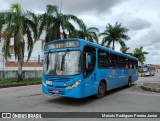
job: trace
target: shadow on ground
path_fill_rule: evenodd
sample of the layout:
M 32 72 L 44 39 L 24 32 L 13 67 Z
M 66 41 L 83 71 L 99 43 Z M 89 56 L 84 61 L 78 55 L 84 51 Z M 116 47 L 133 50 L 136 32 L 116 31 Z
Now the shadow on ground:
M 105 100 L 103 99 L 109 98 L 110 95 L 117 93 L 121 91 L 127 90 L 128 89 L 126 86 L 124 87 L 119 88 L 106 92 L 106 94 L 103 98 L 99 99 L 98 99 L 94 96 L 95 95 L 84 98 L 80 99 L 74 98 L 61 97 L 57 97 L 53 99 L 45 100 L 48 101 L 50 103 L 54 103 L 62 105 L 66 105 L 70 106 L 68 105 L 73 106 L 82 106 L 86 105 L 90 103 L 92 103 L 96 101 Z M 131 88 L 135 86 L 134 83 Z

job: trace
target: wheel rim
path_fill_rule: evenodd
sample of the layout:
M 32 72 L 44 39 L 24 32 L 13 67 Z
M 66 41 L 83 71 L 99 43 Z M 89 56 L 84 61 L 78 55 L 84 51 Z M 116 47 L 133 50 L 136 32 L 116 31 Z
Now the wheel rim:
M 105 88 L 103 84 L 100 84 L 99 87 L 99 94 L 102 95 L 104 94 L 104 88 Z

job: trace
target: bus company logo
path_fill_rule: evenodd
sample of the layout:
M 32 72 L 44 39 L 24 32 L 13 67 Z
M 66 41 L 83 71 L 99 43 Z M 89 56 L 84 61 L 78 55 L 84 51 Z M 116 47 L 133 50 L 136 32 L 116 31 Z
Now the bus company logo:
M 12 118 L 11 115 L 11 113 L 2 113 L 2 118 Z
M 116 71 L 117 70 L 112 70 L 111 74 L 114 75 Z
M 109 77 L 111 77 L 115 74 L 116 70 L 112 70 L 110 74 L 109 73 Z

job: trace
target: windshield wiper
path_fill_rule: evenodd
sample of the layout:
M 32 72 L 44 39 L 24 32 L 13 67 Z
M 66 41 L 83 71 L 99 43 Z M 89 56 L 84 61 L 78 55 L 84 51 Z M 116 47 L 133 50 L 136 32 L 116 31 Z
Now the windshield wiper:
M 61 66 L 61 71 L 63 71 L 65 60 L 66 55 L 69 51 L 70 53 L 70 50 L 68 48 L 65 53 L 62 57 Z

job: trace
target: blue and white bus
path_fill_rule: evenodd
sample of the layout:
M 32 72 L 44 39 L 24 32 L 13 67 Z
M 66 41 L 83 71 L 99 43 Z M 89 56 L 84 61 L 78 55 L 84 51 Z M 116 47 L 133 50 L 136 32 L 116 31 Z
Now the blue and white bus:
M 44 51 L 44 64 L 42 78 L 42 87 L 43 93 L 53 95 L 69 97 L 76 98 L 83 98 L 89 96 L 94 95 L 98 98 L 103 97 L 107 91 L 120 87 L 127 85 L 130 87 L 132 83 L 138 79 L 138 63 L 137 58 L 127 55 L 93 43 L 89 42 L 85 40 L 79 39 L 68 38 L 68 39 L 55 40 L 45 44 Z
M 143 66 L 139 66 L 138 68 L 140 76 L 154 76 L 156 72 L 156 67 L 152 65 L 141 65 Z

